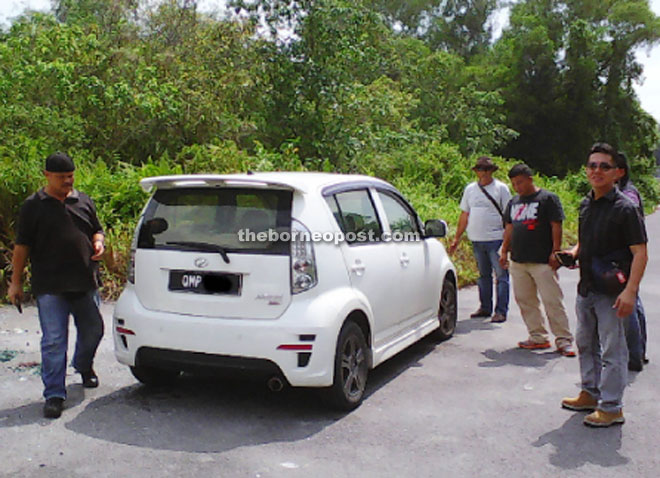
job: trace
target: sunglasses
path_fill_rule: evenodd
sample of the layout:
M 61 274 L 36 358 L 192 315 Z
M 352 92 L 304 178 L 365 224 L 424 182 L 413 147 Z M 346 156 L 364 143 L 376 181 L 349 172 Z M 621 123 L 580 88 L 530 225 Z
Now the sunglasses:
M 593 171 L 599 169 L 606 172 L 616 168 L 617 167 L 606 162 L 597 162 L 593 161 L 586 164 L 586 168 Z
M 493 169 L 489 167 L 477 166 L 472 169 L 475 171 L 489 171 Z

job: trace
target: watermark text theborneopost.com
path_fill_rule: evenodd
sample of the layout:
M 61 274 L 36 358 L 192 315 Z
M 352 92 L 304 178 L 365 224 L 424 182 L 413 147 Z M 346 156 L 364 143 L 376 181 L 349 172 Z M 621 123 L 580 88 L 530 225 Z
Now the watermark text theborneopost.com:
M 361 242 L 403 242 L 416 241 L 420 240 L 419 234 L 415 232 L 404 232 L 400 231 L 386 232 L 379 233 L 374 230 L 354 232 L 328 231 L 324 232 L 316 231 L 312 232 L 304 231 L 279 231 L 272 229 L 256 232 L 249 229 L 243 229 L 238 232 L 238 238 L 240 242 L 276 242 L 280 241 L 287 242 L 291 241 L 324 242 L 338 244 L 345 241 L 350 243 Z

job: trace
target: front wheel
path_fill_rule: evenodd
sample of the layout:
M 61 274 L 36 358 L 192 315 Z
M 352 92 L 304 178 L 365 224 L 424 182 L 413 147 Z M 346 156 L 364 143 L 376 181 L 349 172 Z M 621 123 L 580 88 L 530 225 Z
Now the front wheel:
M 347 322 L 342 328 L 338 339 L 335 356 L 333 385 L 325 391 L 325 399 L 332 407 L 347 411 L 351 410 L 360 405 L 364 396 L 368 373 L 368 348 L 361 328 L 353 322 Z
M 445 277 L 443 284 L 440 299 L 438 318 L 440 324 L 435 335 L 440 340 L 445 340 L 451 337 L 454 333 L 457 321 L 457 292 L 455 283 L 450 277 Z

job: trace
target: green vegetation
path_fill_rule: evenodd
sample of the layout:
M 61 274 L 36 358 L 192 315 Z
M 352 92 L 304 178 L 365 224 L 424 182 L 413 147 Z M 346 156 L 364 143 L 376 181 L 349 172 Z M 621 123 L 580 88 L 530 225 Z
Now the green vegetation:
M 605 139 L 628 153 L 635 181 L 650 208 L 660 200 L 650 151 L 658 144 L 658 125 L 640 106 L 631 85 L 642 73 L 632 53 L 635 48 L 655 44 L 660 38 L 660 21 L 649 9 L 647 0 L 528 0 L 514 3 L 510 25 L 494 43 L 488 18 L 500 5 L 497 0 L 297 0 L 232 0 L 224 18 L 198 13 L 195 0 L 54 0 L 53 15 L 33 14 L 17 19 L 0 37 L 0 295 L 4 296 L 18 210 L 23 200 L 42 185 L 43 158 L 57 149 L 69 152 L 78 164 L 77 186 L 93 197 L 107 231 L 109 248 L 104 265 L 106 297 L 116 297 L 124 281 L 129 244 L 136 218 L 146 197 L 137 184 L 141 177 L 166 174 L 282 170 L 313 170 L 371 174 L 392 182 L 409 197 L 424 219 L 442 217 L 455 227 L 459 214 L 458 203 L 464 186 L 474 178 L 470 169 L 477 155 L 495 155 L 501 181 L 513 163 L 523 160 L 540 172 L 538 183 L 559 194 L 568 216 L 565 226 L 567 244 L 575 241 L 577 204 L 588 188 L 581 167 L 590 143 Z M 472 281 L 476 275 L 467 243 L 456 256 L 462 283 Z

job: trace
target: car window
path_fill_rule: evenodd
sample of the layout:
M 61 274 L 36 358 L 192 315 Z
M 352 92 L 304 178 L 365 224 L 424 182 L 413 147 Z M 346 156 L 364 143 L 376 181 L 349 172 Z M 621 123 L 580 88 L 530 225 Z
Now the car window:
M 231 251 L 250 251 L 272 253 L 288 253 L 288 243 L 280 240 L 279 235 L 268 234 L 269 231 L 281 232 L 290 230 L 292 193 L 288 191 L 241 188 L 178 188 L 157 190 L 147 206 L 138 241 L 138 248 L 175 248 L 183 243 L 202 243 L 216 245 Z
M 378 194 L 383 206 L 392 233 L 418 233 L 419 231 L 416 218 L 414 214 L 406 204 L 397 197 L 391 194 L 379 190 Z
M 357 190 L 338 193 L 332 196 L 325 197 L 342 231 L 346 236 L 347 243 L 362 243 L 375 242 L 380 240 L 382 233 L 382 229 L 369 193 L 367 190 Z

